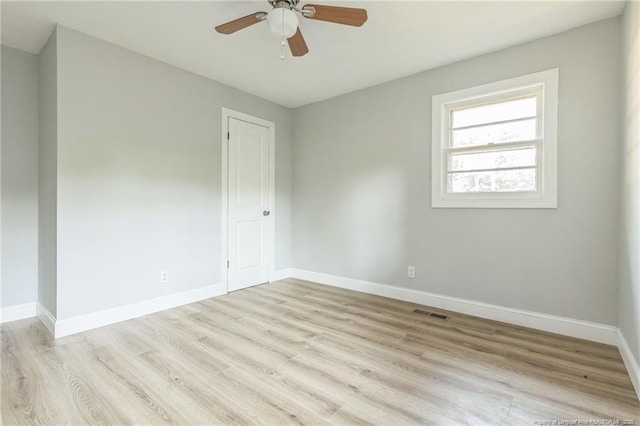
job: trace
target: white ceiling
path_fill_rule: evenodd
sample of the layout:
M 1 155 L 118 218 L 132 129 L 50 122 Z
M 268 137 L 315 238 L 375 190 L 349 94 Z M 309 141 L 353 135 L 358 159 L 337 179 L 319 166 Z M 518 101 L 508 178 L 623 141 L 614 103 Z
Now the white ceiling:
M 2 44 L 35 53 L 39 52 L 56 23 L 77 30 L 289 107 L 300 106 L 460 60 L 521 43 L 621 14 L 625 2 L 615 1 L 534 1 L 468 2 L 384 1 L 364 2 L 352 1 L 332 2 L 309 0 L 314 3 L 367 8 L 369 18 L 363 27 L 357 28 L 301 18 L 300 26 L 311 52 L 304 57 L 279 59 L 280 41 L 270 34 L 267 23 L 261 23 L 229 36 L 217 34 L 213 28 L 217 25 L 259 10 L 268 11 L 271 6 L 265 1 L 203 1 L 123 2 L 74 1 L 60 2 L 2 1 Z

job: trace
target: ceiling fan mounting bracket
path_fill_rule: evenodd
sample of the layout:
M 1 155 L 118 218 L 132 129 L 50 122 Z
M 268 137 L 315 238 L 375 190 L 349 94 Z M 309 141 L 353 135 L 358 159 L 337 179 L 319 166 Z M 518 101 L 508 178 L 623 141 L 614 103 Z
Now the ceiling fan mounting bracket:
M 298 7 L 300 0 L 268 0 L 268 3 L 271 4 L 273 8 L 284 8 L 297 11 L 307 18 L 313 18 L 316 12 L 315 8 L 311 6 Z
M 275 8 L 281 8 L 296 9 L 297 6 L 299 2 L 299 0 L 268 0 L 268 4 L 269 3 Z

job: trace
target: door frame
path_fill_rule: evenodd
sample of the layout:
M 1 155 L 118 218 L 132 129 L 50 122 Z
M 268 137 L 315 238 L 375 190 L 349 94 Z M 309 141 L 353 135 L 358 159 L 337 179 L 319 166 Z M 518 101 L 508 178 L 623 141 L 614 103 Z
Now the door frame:
M 228 123 L 230 118 L 236 119 L 268 128 L 270 141 L 269 152 L 269 202 L 270 214 L 267 221 L 267 237 L 269 242 L 267 255 L 268 261 L 268 279 L 270 283 L 274 277 L 275 267 L 274 257 L 275 253 L 275 219 L 276 215 L 275 200 L 275 123 L 247 114 L 227 108 L 222 107 L 221 144 L 221 220 L 222 224 L 221 235 L 221 256 L 220 263 L 222 280 L 227 294 L 229 290 L 229 280 L 228 261 L 229 257 L 228 244 L 228 233 L 229 219 L 228 200 L 229 196 L 228 177 L 229 160 L 228 153 L 229 138 L 228 137 L 229 127 Z

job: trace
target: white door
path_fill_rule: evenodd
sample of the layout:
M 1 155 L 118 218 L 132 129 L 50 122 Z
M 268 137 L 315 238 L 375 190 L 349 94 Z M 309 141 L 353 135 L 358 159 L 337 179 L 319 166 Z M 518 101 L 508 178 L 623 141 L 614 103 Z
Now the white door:
M 232 291 L 268 282 L 269 276 L 269 248 L 270 182 L 270 133 L 268 128 L 257 124 L 247 122 L 230 117 L 228 124 L 229 133 L 228 162 L 228 290 Z

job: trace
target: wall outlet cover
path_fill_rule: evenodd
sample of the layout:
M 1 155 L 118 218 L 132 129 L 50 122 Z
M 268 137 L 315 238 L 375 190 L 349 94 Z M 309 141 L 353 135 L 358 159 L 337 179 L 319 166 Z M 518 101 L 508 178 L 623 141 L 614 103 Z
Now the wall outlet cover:
M 411 278 L 415 278 L 415 267 L 413 266 L 409 266 L 408 269 L 408 277 Z

